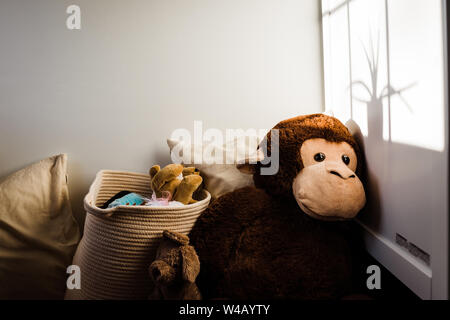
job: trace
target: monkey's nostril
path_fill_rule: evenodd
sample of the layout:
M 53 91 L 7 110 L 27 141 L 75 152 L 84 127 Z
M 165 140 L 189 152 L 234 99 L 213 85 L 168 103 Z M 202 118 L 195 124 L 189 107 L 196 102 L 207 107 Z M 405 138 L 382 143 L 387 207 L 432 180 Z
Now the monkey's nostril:
M 343 178 L 338 172 L 334 171 L 330 171 L 330 174 L 336 175 L 337 176 Z
M 331 169 L 330 174 L 331 174 L 335 175 L 343 179 L 356 178 L 356 176 L 357 175 L 353 174 L 347 177 L 342 176 L 339 172 L 332 170 Z

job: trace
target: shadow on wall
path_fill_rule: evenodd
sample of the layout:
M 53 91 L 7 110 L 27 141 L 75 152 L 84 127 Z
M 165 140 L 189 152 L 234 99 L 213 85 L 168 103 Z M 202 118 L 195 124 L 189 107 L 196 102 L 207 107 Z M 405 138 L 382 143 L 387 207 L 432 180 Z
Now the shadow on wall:
M 363 136 L 360 128 L 354 120 L 347 121 L 346 125 L 354 135 L 362 149 L 365 159 L 366 166 L 363 178 L 366 182 L 368 198 L 366 207 L 360 215 L 360 220 L 374 231 L 394 240 L 397 234 L 414 237 L 422 249 L 430 250 L 430 243 L 422 235 L 427 235 L 431 228 L 431 219 L 427 213 L 434 208 L 430 194 L 424 188 L 435 185 L 432 168 L 442 157 L 442 152 L 435 151 L 411 145 L 393 142 L 391 134 L 391 106 L 390 99 L 396 95 L 406 107 L 410 114 L 414 111 L 402 95 L 404 91 L 414 87 L 417 83 L 412 83 L 398 90 L 388 84 L 379 93 L 379 40 L 375 47 L 371 41 L 370 55 L 363 45 L 365 57 L 370 75 L 370 84 L 362 81 L 353 81 L 351 87 L 361 86 L 370 97 L 366 101 L 357 97 L 351 97 L 356 101 L 365 104 L 367 108 L 367 136 Z M 388 107 L 383 109 L 383 102 L 386 98 Z M 387 137 L 382 136 L 387 132 Z M 427 232 L 421 232 L 424 228 Z
M 431 243 L 427 236 L 431 230 L 431 219 L 429 213 L 433 211 L 435 205 L 430 194 L 432 190 L 428 189 L 436 184 L 436 171 L 433 175 L 433 166 L 440 163 L 443 153 L 436 151 L 392 141 L 391 132 L 390 103 L 389 99 L 393 96 L 398 96 L 405 105 L 410 113 L 414 112 L 407 102 L 402 96 L 402 92 L 413 87 L 415 83 L 398 90 L 387 85 L 378 96 L 377 86 L 378 80 L 378 48 L 376 55 L 373 49 L 371 58 L 364 48 L 371 77 L 371 88 L 362 81 L 354 81 L 351 86 L 362 86 L 371 97 L 367 101 L 353 97 L 356 101 L 364 103 L 367 107 L 367 136 L 363 136 L 360 128 L 355 121 L 351 120 L 345 123 L 357 140 L 362 149 L 365 159 L 366 167 L 362 178 L 366 181 L 367 205 L 359 216 L 359 220 L 378 234 L 382 234 L 394 242 L 398 235 L 404 238 L 412 239 L 418 247 L 426 252 L 431 252 Z M 383 99 L 388 99 L 388 108 L 383 108 Z M 383 136 L 383 132 L 388 132 L 387 139 Z M 383 114 L 383 111 L 389 112 L 387 116 Z
M 367 197 L 367 201 L 366 205 L 363 209 L 358 216 L 361 220 L 361 217 L 367 221 L 367 219 L 371 219 L 368 221 L 372 227 L 378 230 L 379 228 L 381 216 L 380 202 L 380 193 L 378 181 L 377 176 L 369 169 L 370 167 L 367 162 L 366 152 L 365 148 L 364 139 L 360 127 L 354 120 L 350 120 L 345 124 L 352 134 L 360 147 L 363 157 L 364 165 L 361 179 L 363 183 L 366 190 Z
M 443 156 L 441 152 L 425 149 L 420 147 L 383 140 L 382 136 L 369 133 L 367 137 L 363 136 L 359 127 L 354 121 L 350 120 L 346 124 L 361 147 L 365 163 L 363 177 L 368 196 L 366 206 L 360 215 L 360 220 L 377 232 L 381 232 L 383 228 L 383 213 L 387 213 L 387 208 L 397 208 L 390 217 L 391 222 L 396 214 L 398 223 L 409 224 L 414 224 L 413 218 L 417 212 L 423 217 L 424 223 L 419 227 L 427 228 L 429 217 L 428 213 L 432 210 L 429 205 L 430 197 L 423 188 L 429 185 L 433 185 L 433 177 L 428 175 L 424 167 L 433 163 L 437 157 Z M 380 185 L 388 185 L 388 189 L 381 190 Z M 404 217 L 403 222 L 400 217 Z

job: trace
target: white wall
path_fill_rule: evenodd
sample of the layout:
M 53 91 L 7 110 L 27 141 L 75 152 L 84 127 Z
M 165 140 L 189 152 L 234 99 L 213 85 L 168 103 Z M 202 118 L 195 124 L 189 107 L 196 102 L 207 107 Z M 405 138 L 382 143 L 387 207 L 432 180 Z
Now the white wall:
M 446 70 L 447 56 L 443 0 L 323 0 L 325 88 L 326 104 L 343 122 L 349 121 L 359 134 L 365 152 L 368 175 L 368 202 L 365 210 L 358 217 L 365 231 L 367 249 L 373 256 L 418 295 L 422 298 L 448 299 L 448 140 L 448 86 Z M 370 71 L 368 59 L 373 67 Z
M 96 172 L 103 168 L 146 172 L 153 163 L 167 163 L 169 159 L 165 139 L 175 128 L 193 129 L 193 120 L 202 120 L 205 128 L 270 128 L 280 120 L 296 115 L 322 111 L 322 91 L 320 5 L 318 0 L 97 0 L 27 0 L 0 0 L 0 178 L 22 167 L 47 156 L 63 152 L 69 153 L 69 185 L 74 208 L 78 214 L 82 214 L 82 199 Z M 81 7 L 82 30 L 69 31 L 66 27 L 66 7 L 74 3 Z

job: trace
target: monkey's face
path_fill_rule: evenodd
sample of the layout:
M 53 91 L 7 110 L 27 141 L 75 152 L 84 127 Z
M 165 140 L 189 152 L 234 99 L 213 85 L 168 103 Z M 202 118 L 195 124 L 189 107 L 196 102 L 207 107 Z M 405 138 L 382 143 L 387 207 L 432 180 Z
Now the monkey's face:
M 347 142 L 330 142 L 324 139 L 319 138 L 315 138 L 304 141 L 300 150 L 304 168 L 299 173 L 295 178 L 292 185 L 294 197 L 302 210 L 307 214 L 315 218 L 325 220 L 334 220 L 349 219 L 355 217 L 365 204 L 366 200 L 363 186 L 359 178 L 355 173 L 358 159 L 352 147 Z

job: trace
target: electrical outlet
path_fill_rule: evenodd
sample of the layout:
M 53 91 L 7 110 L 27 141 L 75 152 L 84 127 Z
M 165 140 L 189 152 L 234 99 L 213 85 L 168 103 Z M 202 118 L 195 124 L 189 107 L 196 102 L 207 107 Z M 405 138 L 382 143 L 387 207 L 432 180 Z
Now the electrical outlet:
M 396 243 L 400 246 L 407 250 L 409 253 L 418 258 L 424 262 L 428 265 L 430 265 L 430 255 L 426 252 L 407 240 L 406 238 L 401 235 L 397 233 L 396 234 Z

